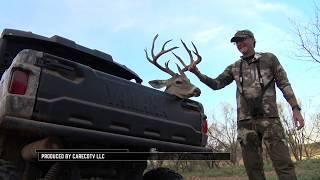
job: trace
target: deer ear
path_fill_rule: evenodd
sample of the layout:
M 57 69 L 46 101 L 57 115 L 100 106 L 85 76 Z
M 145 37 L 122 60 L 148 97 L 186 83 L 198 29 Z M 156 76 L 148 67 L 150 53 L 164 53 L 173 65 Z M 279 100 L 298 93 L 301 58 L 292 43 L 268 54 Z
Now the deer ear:
M 153 87 L 157 89 L 159 89 L 165 87 L 167 83 L 167 80 L 151 80 L 153 81 L 149 81 L 149 84 Z

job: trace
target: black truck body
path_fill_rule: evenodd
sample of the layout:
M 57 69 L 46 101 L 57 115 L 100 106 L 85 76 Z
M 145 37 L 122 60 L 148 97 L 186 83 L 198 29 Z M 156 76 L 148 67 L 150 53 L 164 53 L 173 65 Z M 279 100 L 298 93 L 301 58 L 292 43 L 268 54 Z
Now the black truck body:
M 147 151 L 151 148 L 155 148 L 160 151 L 179 152 L 184 151 L 207 151 L 206 146 L 207 136 L 203 130 L 206 125 L 206 118 L 201 103 L 187 99 L 182 99 L 142 85 L 142 79 L 135 73 L 126 67 L 115 62 L 110 55 L 81 46 L 70 40 L 57 36 L 49 38 L 41 36 L 28 32 L 10 29 L 5 29 L 1 35 L 0 44 L 0 70 L 1 76 L 0 95 L 0 123 L 2 142 L 11 142 L 6 144 L 15 147 L 2 148 L 1 159 L 18 162 L 19 158 L 11 154 L 22 149 L 25 145 L 39 139 L 49 137 L 56 137 L 63 140 L 65 148 L 124 148 L 133 151 Z M 22 73 L 27 75 L 27 85 L 25 94 L 12 94 L 12 82 L 17 74 Z

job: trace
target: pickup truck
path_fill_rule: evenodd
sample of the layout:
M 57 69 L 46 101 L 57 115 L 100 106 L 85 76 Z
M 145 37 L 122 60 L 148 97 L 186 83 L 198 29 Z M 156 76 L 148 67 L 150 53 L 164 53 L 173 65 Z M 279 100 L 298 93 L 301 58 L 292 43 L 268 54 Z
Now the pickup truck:
M 206 132 L 207 126 L 206 117 L 201 103 L 188 99 L 182 99 L 155 89 L 142 85 L 142 80 L 136 73 L 125 66 L 114 61 L 111 55 L 84 47 L 68 39 L 56 35 L 49 38 L 29 32 L 11 29 L 3 29 L 0 40 L 0 72 L 1 76 L 0 87 L 0 176 L 3 180 L 7 178 L 28 179 L 83 179 L 87 178 L 114 179 L 142 179 L 148 161 L 85 162 L 56 162 L 38 161 L 35 151 L 40 149 L 62 149 L 66 150 L 75 149 L 126 149 L 131 152 L 148 152 L 152 149 L 162 152 L 202 152 L 206 151 L 207 136 Z M 166 170 L 162 172 L 172 172 Z

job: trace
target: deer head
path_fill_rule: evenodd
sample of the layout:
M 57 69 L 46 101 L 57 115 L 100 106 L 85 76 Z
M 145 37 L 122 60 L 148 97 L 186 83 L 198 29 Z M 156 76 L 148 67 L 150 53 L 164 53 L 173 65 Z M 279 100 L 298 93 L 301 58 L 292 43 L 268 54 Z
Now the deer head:
M 162 66 L 158 64 L 157 60 L 158 60 L 160 56 L 173 50 L 178 48 L 179 47 L 174 47 L 167 49 L 165 49 L 166 44 L 170 42 L 171 40 L 166 41 L 163 45 L 161 51 L 155 55 L 154 52 L 154 48 L 155 42 L 158 36 L 158 34 L 154 37 L 151 50 L 151 54 L 152 58 L 151 59 L 148 55 L 147 49 L 145 49 L 146 58 L 149 59 L 147 60 L 161 70 L 171 75 L 171 78 L 170 78 L 166 80 L 155 80 L 149 81 L 149 84 L 153 87 L 158 89 L 164 87 L 166 87 L 165 92 L 176 96 L 180 98 L 184 99 L 192 97 L 196 97 L 200 95 L 201 93 L 200 89 L 193 85 L 188 78 L 184 72 L 187 71 L 189 65 L 186 65 L 182 59 L 180 57 L 173 53 L 174 55 L 180 62 L 184 67 L 183 69 L 180 68 L 178 64 L 176 64 L 179 71 L 179 74 L 172 71 L 169 67 L 169 61 L 165 62 L 165 67 Z M 190 65 L 194 64 L 198 64 L 201 60 L 201 56 L 199 55 L 197 50 L 194 44 L 192 43 L 193 46 L 195 50 L 193 52 L 197 57 L 196 61 L 194 60 L 191 52 L 183 41 L 181 40 L 182 43 L 184 47 L 187 51 L 189 55 L 190 59 Z

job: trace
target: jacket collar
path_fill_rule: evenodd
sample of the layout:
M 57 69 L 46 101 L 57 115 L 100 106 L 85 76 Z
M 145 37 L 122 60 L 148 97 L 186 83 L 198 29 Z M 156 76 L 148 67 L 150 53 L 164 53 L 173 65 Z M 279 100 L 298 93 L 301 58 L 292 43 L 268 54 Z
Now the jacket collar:
M 256 52 L 254 56 L 251 60 L 248 61 L 248 64 L 250 64 L 257 61 L 262 55 L 261 54 Z M 243 56 L 241 56 L 241 60 L 243 60 Z

